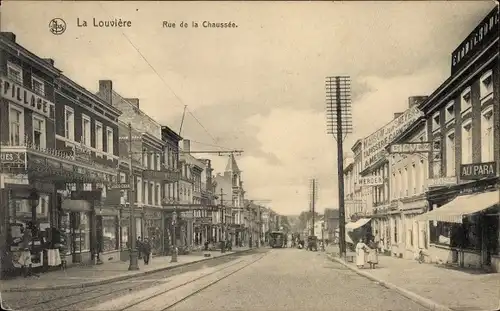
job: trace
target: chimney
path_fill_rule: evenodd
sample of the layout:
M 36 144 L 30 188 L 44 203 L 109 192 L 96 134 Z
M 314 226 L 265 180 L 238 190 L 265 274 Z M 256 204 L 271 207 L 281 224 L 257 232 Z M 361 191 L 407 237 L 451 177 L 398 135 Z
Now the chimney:
M 53 66 L 54 66 L 54 59 L 50 58 L 44 58 L 45 61 L 49 63 Z
M 183 140 L 183 148 L 182 148 L 184 152 L 190 152 L 190 140 L 185 140 L 187 139 Z
M 411 108 L 415 106 L 417 106 L 428 98 L 428 96 L 413 96 L 409 97 L 409 108 Z
M 396 119 L 402 115 L 404 114 L 400 112 L 398 113 L 394 113 L 394 119 Z
M 129 102 L 134 105 L 138 110 L 140 106 L 139 105 L 139 99 L 137 98 L 126 98 L 125 100 Z
M 99 90 L 97 94 L 100 98 L 110 105 L 113 105 L 112 100 L 112 95 L 113 89 L 111 80 L 99 80 Z
M 16 43 L 16 35 L 12 32 L 1 32 L 1 35 L 8 40 L 14 43 Z

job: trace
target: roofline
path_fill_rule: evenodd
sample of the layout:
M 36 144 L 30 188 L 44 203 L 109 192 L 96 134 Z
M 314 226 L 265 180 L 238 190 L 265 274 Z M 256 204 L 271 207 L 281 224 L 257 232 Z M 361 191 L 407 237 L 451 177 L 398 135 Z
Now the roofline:
M 182 137 L 173 130 L 168 126 L 161 125 L 161 128 L 162 134 L 164 130 L 166 133 L 179 141 L 183 140 L 183 137 Z
M 360 145 L 362 141 L 362 139 L 358 139 L 353 145 L 351 148 L 351 150 L 353 153 L 356 148 L 358 144 L 359 145 Z
M 91 92 L 84 87 L 68 77 L 61 73 L 60 78 L 60 82 L 64 83 L 80 92 L 84 95 L 88 97 L 89 99 L 102 105 L 108 110 L 115 114 L 117 118 L 118 117 L 122 115 L 122 112 L 117 108 L 109 104 L 100 98 L 95 94 Z
M 11 48 L 15 49 L 19 49 L 22 54 L 27 58 L 36 63 L 56 76 L 61 74 L 62 72 L 61 70 L 52 65 L 44 59 L 32 52 L 27 49 L 20 44 L 16 42 L 13 42 L 8 39 L 3 35 L 0 35 L 0 43 L 1 43 Z
M 438 105 L 436 102 L 436 100 L 442 101 L 442 98 L 437 97 L 444 92 L 451 86 L 454 81 L 459 79 L 463 77 L 464 73 L 466 73 L 478 59 L 488 52 L 488 51 L 493 45 L 498 44 L 499 37 L 495 37 L 489 45 L 485 47 L 472 58 L 459 70 L 455 73 L 449 77 L 431 94 L 430 94 L 428 98 L 418 105 L 418 108 L 423 111 L 424 111 Z

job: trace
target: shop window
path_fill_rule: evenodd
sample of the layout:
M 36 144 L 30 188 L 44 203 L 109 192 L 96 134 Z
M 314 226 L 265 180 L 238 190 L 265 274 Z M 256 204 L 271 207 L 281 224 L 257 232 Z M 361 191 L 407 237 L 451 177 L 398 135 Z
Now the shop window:
M 24 144 L 24 109 L 18 107 L 14 105 L 10 105 L 9 113 L 10 133 L 10 144 L 15 146 L 19 146 Z
M 32 76 L 31 82 L 33 91 L 38 94 L 42 96 L 45 96 L 45 85 L 42 79 L 39 78 L 33 75 Z
M 33 144 L 35 148 L 40 149 L 45 149 L 46 147 L 46 134 L 45 119 L 33 115 Z
M 90 146 L 91 144 L 91 138 L 90 140 L 91 132 L 91 122 L 90 117 L 87 116 L 82 114 L 82 134 L 80 142 L 83 144 L 87 146 Z
M 127 221 L 121 223 L 121 244 L 120 244 L 122 248 L 127 248 L 129 247 L 128 243 L 129 239 L 129 222 Z
M 68 140 L 74 141 L 74 134 L 75 130 L 74 121 L 74 111 L 71 107 L 65 106 L 65 138 L 70 139 Z
M 10 62 L 8 62 L 7 65 L 7 74 L 8 78 L 20 84 L 23 84 L 23 72 L 21 67 L 17 65 Z
M 490 162 L 494 161 L 494 146 L 493 123 L 493 107 L 491 106 L 482 112 L 481 125 L 482 138 L 481 145 L 481 162 Z
M 103 240 L 102 242 L 103 252 L 113 251 L 118 249 L 119 245 L 118 238 L 117 240 L 118 234 L 118 220 L 116 216 L 102 216 L 102 231 L 103 229 L 102 236 Z
M 90 251 L 90 223 L 88 213 L 84 212 L 76 213 L 76 222 L 74 244 L 75 242 L 74 248 L 76 253 L 86 252 Z

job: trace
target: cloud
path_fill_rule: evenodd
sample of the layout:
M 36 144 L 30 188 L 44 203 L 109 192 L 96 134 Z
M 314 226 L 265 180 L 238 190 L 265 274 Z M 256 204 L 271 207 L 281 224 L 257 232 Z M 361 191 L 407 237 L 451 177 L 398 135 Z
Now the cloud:
M 112 79 L 116 90 L 123 96 L 141 98 L 141 108 L 159 122 L 179 131 L 184 105 L 188 105 L 189 112 L 184 119 L 182 136 L 193 140 L 192 148 L 198 150 L 220 150 L 215 145 L 246 151 L 238 159 L 249 197 L 273 200 L 272 207 L 282 213 L 297 213 L 308 208 L 308 179 L 315 176 L 319 179 L 320 197 L 319 208 L 336 205 L 336 149 L 334 139 L 326 134 L 324 80 L 329 75 L 350 75 L 352 80 L 353 117 L 354 133 L 346 139 L 344 150 L 349 150 L 353 142 L 389 122 L 395 112 L 403 111 L 407 106 L 407 96 L 429 94 L 449 75 L 451 52 L 495 4 L 490 1 L 430 2 L 230 2 L 207 3 L 149 2 L 100 3 L 96 2 L 53 2 L 6 1 L 2 7 L 2 31 L 16 32 L 19 42 L 37 55 L 54 58 L 56 66 L 82 86 L 95 91 L 98 79 Z M 198 20 L 235 21 L 239 27 L 235 29 L 165 29 L 161 27 L 163 20 L 174 22 Z M 134 27 L 127 29 L 101 29 L 75 27 L 76 17 L 105 19 L 111 16 L 131 20 Z M 55 17 L 64 18 L 68 25 L 67 33 L 55 37 L 48 30 L 48 22 Z M 216 171 L 224 171 L 226 157 L 211 157 Z

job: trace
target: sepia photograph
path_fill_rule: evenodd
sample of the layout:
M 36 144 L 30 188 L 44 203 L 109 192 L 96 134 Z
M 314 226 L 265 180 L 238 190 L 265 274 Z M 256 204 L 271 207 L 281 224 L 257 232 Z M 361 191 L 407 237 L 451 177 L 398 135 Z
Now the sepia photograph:
M 386 311 L 500 311 L 500 11 L 498 1 L 160 1 L 0 0 L 0 303 L 2 310 L 19 311 L 237 311 L 351 311 L 359 310 Z

